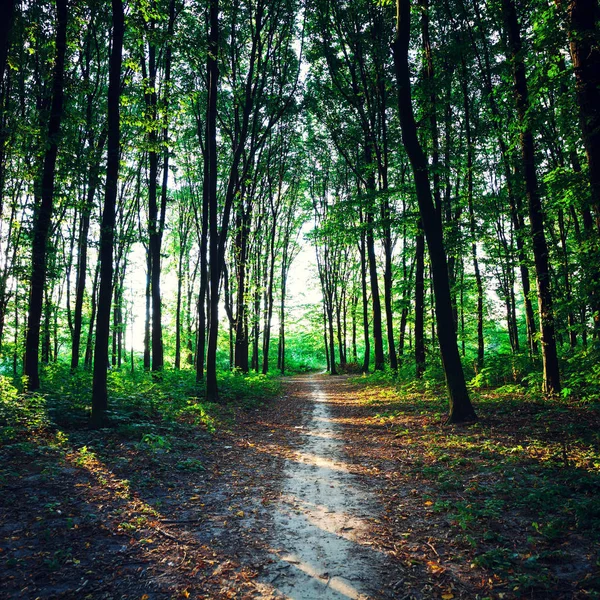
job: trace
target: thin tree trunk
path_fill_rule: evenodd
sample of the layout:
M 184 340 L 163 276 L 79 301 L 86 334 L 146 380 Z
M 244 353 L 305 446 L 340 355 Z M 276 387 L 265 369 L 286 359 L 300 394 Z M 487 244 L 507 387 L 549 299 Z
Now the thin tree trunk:
M 597 265 L 599 252 L 598 235 L 600 228 L 600 47 L 598 43 L 598 29 L 600 21 L 600 8 L 597 0 L 572 0 L 569 4 L 569 26 L 570 52 L 575 73 L 577 96 L 582 135 L 588 162 L 588 172 L 591 189 L 590 202 L 596 221 L 596 233 L 588 236 L 591 249 L 591 263 Z M 600 328 L 600 277 L 597 268 L 592 267 L 592 281 L 590 282 L 591 302 L 596 336 Z M 585 210 L 591 210 L 586 205 Z
M 145 371 L 149 371 L 151 364 L 151 305 L 152 301 L 151 290 L 151 255 L 148 248 L 146 255 L 146 275 L 145 298 L 145 311 L 144 334 L 144 340 L 143 363 Z
M 281 284 L 280 315 L 279 341 L 278 360 L 278 364 L 281 374 L 284 375 L 286 363 L 285 362 L 285 303 L 287 288 L 287 274 L 285 261 L 282 261 Z
M 589 166 L 589 176 L 591 187 L 591 205 L 595 213 L 597 229 L 600 229 L 600 47 L 598 43 L 598 25 L 600 21 L 600 11 L 598 0 L 572 0 L 569 4 L 569 15 L 570 51 L 576 78 L 577 101 L 579 106 L 582 135 Z
M 352 363 L 358 363 L 357 344 L 357 316 L 358 296 L 354 291 L 351 300 L 351 335 L 352 357 Z
M 483 368 L 484 358 L 483 315 L 483 285 L 477 252 L 477 242 L 476 225 L 473 198 L 473 142 L 471 128 L 471 108 L 468 91 L 468 76 L 464 59 L 462 62 L 462 81 L 465 123 L 465 131 L 467 150 L 467 201 L 469 216 L 469 222 L 471 238 L 471 252 L 476 282 L 477 294 L 477 369 L 479 372 Z
M 383 343 L 381 305 L 379 294 L 379 289 L 377 268 L 374 244 L 373 225 L 373 217 L 369 210 L 367 210 L 367 224 L 366 241 L 368 264 L 371 287 L 371 295 L 373 315 L 373 334 L 375 350 L 375 359 L 374 370 L 383 370 L 385 362 L 383 347 Z
M 415 306 L 414 329 L 414 344 L 416 377 L 422 379 L 426 366 L 425 337 L 424 319 L 425 307 L 424 259 L 425 241 L 422 231 L 422 224 L 420 218 L 419 220 L 416 241 L 416 253 L 415 262 L 416 266 L 415 275 Z
M 262 372 L 265 376 L 268 372 L 269 364 L 269 353 L 271 333 L 271 324 L 274 300 L 273 292 L 275 269 L 275 241 L 277 221 L 274 215 L 271 232 L 270 257 L 268 280 L 265 298 L 267 306 L 265 307 L 266 315 L 263 334 L 263 359 Z
M 26 340 L 24 372 L 28 379 L 27 386 L 29 390 L 38 390 L 40 385 L 38 362 L 40 327 L 47 267 L 47 245 L 53 210 L 56 164 L 63 109 L 63 96 L 67 27 L 68 15 L 67 0 L 57 0 L 56 55 L 53 74 L 52 95 L 46 150 L 44 157 L 41 184 L 41 200 L 35 211 L 32 250 L 32 265 Z
M 179 370 L 181 366 L 181 338 L 182 320 L 181 316 L 182 308 L 183 262 L 183 257 L 184 253 L 180 247 L 179 252 L 177 274 L 177 288 L 176 311 L 176 325 L 175 356 L 175 364 L 174 362 L 175 369 Z
M 93 355 L 93 343 L 94 337 L 93 335 L 97 310 L 97 305 L 98 287 L 100 268 L 100 262 L 97 260 L 92 287 L 90 314 L 90 321 L 88 327 L 84 364 L 84 368 L 89 371 L 92 367 Z
M 206 366 L 206 400 L 214 402 L 219 402 L 216 371 L 216 361 L 218 326 L 218 305 L 220 276 L 219 259 L 218 217 L 219 211 L 217 193 L 217 146 L 216 142 L 217 126 L 217 96 L 219 71 L 217 62 L 219 34 L 219 0 L 209 0 L 209 34 L 207 60 L 208 90 L 206 155 L 204 167 L 206 171 L 205 182 L 207 186 L 207 198 L 209 218 L 210 287 L 208 348 Z
M 157 196 L 158 192 L 158 138 L 156 130 L 153 126 L 148 135 L 149 150 L 148 211 L 148 259 L 152 316 L 151 331 L 151 371 L 161 371 L 164 362 L 162 340 L 162 312 L 160 288 L 160 233 L 159 213 Z M 146 97 L 147 106 L 151 112 L 153 120 L 157 121 L 156 63 L 156 49 L 152 41 L 148 48 L 148 71 L 149 79 Z
M 98 427 L 105 423 L 108 404 L 107 377 L 111 295 L 113 282 L 113 254 L 120 153 L 120 123 L 119 108 L 122 53 L 124 30 L 124 13 L 122 0 L 112 0 L 113 29 L 110 61 L 108 99 L 108 131 L 106 183 L 100 242 L 100 287 L 98 304 L 92 397 L 91 426 Z
M 502 4 L 504 20 L 513 72 L 518 119 L 521 127 L 520 141 L 526 192 L 528 203 L 537 284 L 543 367 L 544 391 L 549 394 L 559 394 L 561 387 L 557 351 L 554 328 L 554 319 L 548 257 L 548 250 L 544 230 L 544 218 L 536 173 L 534 141 L 528 114 L 529 102 L 525 66 L 523 60 L 520 29 L 515 6 L 513 0 L 503 0 Z
M 41 360 L 43 364 L 47 365 L 50 363 L 51 349 L 51 331 L 52 309 L 52 303 L 48 288 L 44 289 L 44 305 L 43 309 L 44 315 L 42 333 L 43 331 L 41 353 Z
M 369 330 L 368 307 L 367 277 L 366 258 L 366 234 L 362 228 L 359 248 L 360 252 L 361 278 L 363 323 L 364 345 L 364 355 L 362 367 L 362 373 L 369 373 L 370 353 L 370 341 Z M 361 213 L 361 224 L 363 219 Z
M 235 251 L 234 251 L 237 275 L 235 331 L 235 352 L 234 365 L 244 373 L 249 372 L 248 308 L 246 296 L 247 288 L 246 279 L 249 226 L 250 216 L 245 214 L 243 205 L 244 201 L 241 197 L 238 213 L 235 241 Z
M 206 312 L 207 300 L 207 287 L 209 274 L 208 267 L 208 219 L 209 221 L 208 170 L 205 163 L 202 203 L 202 216 L 200 242 L 200 286 L 198 300 L 198 327 L 196 361 L 196 382 L 204 381 L 205 349 L 206 351 L 207 316 Z
M 76 370 L 79 365 L 79 360 L 83 314 L 83 302 L 85 293 L 87 274 L 87 260 L 88 238 L 91 213 L 93 209 L 94 199 L 99 181 L 99 159 L 103 148 L 105 144 L 106 132 L 102 132 L 94 157 L 98 158 L 98 162 L 93 162 L 90 167 L 86 204 L 82 212 L 81 221 L 79 231 L 77 265 L 76 287 L 71 358 L 71 369 Z

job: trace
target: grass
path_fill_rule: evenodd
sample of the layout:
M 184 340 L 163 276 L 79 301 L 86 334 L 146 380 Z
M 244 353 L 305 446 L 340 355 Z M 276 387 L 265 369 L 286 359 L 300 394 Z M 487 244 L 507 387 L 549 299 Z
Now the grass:
M 493 575 L 512 597 L 551 597 L 551 592 L 567 584 L 589 597 L 600 598 L 600 579 L 595 576 L 600 567 L 600 403 L 587 396 L 579 399 L 568 397 L 545 399 L 519 386 L 509 385 L 494 389 L 478 388 L 471 393 L 480 421 L 472 425 L 448 427 L 442 425 L 447 409 L 445 390 L 436 382 L 410 383 L 394 382 L 388 374 L 355 378 L 362 386 L 360 401 L 368 410 L 372 424 L 386 429 L 396 440 L 394 444 L 401 454 L 404 481 L 417 486 L 428 507 L 428 514 L 442 526 L 449 524 L 453 541 L 472 570 L 489 579 Z

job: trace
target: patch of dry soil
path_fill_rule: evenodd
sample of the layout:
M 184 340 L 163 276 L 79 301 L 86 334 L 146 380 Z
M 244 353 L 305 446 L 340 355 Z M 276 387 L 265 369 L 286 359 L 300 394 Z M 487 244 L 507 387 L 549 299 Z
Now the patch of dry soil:
M 381 510 L 376 497 L 361 485 L 346 463 L 343 449 L 344 443 L 341 426 L 331 415 L 330 403 L 333 398 L 325 392 L 321 376 L 305 379 L 300 385 L 306 386 L 306 394 L 313 402 L 312 418 L 302 430 L 303 443 L 292 459 L 287 459 L 280 503 L 274 506 L 273 529 L 270 542 L 275 560 L 263 573 L 261 588 L 265 597 L 286 598 L 293 600 L 363 600 L 386 597 L 381 588 L 382 575 L 386 572 L 386 557 L 372 546 L 368 539 L 368 524 Z

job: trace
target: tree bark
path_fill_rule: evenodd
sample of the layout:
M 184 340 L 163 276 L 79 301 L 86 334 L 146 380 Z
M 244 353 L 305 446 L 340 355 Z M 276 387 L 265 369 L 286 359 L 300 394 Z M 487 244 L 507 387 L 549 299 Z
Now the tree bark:
M 97 310 L 97 297 L 100 268 L 100 261 L 98 260 L 96 264 L 92 288 L 90 314 L 90 321 L 88 327 L 84 364 L 84 368 L 89 371 L 92 368 L 93 354 L 94 329 Z
M 423 233 L 421 220 L 419 219 L 415 250 L 416 254 L 415 261 L 415 300 L 414 335 L 414 346 L 416 377 L 420 380 L 423 376 L 426 365 L 426 359 L 424 331 L 425 294 L 424 271 L 424 259 L 425 241 Z
M 41 185 L 41 200 L 35 211 L 32 251 L 32 264 L 25 355 L 24 373 L 28 379 L 27 385 L 29 390 L 36 390 L 40 388 L 39 369 L 39 355 L 40 327 L 47 267 L 47 245 L 53 210 L 55 177 L 58 146 L 63 110 L 65 60 L 68 13 L 67 0 L 57 0 L 56 5 L 57 9 L 56 54 L 52 86 L 52 97 L 46 151 L 44 157 Z
M 93 379 L 91 424 L 94 428 L 102 426 L 106 420 L 106 412 L 108 405 L 107 376 L 111 301 L 113 281 L 113 255 L 120 154 L 120 114 L 119 105 L 123 39 L 124 35 L 124 12 L 122 0 L 112 0 L 112 18 L 113 22 L 112 45 L 109 68 L 107 161 L 106 182 L 100 241 L 100 289 L 99 293 Z
M 83 302 L 85 293 L 87 274 L 87 260 L 88 238 L 91 214 L 94 204 L 94 199 L 99 181 L 100 172 L 99 168 L 100 158 L 106 139 L 106 132 L 103 131 L 92 156 L 92 163 L 89 167 L 89 174 L 86 204 L 82 212 L 79 234 L 77 256 L 76 293 L 73 326 L 71 361 L 71 369 L 76 370 L 79 365 L 79 361 L 83 315 Z M 93 136 L 90 140 L 90 150 L 93 146 Z
M 477 370 L 479 371 L 483 368 L 484 358 L 483 313 L 483 298 L 484 294 L 482 278 L 479 266 L 479 262 L 477 252 L 477 246 L 476 225 L 473 198 L 473 143 L 471 127 L 471 106 L 468 91 L 468 76 L 464 59 L 462 62 L 462 82 L 464 109 L 465 132 L 467 151 L 467 201 L 471 239 L 471 252 L 476 282 L 477 296 Z M 464 310 L 462 318 L 464 320 Z
M 362 304 L 363 320 L 364 350 L 363 364 L 361 369 L 363 373 L 369 373 L 370 355 L 370 341 L 369 330 L 368 307 L 367 277 L 366 256 L 366 234 L 363 228 L 361 228 L 361 234 L 359 246 L 360 255 L 361 277 Z M 363 217 L 361 212 L 361 226 L 363 223 Z
M 570 52 L 575 73 L 577 97 L 582 134 L 588 165 L 588 174 L 591 188 L 590 205 L 594 213 L 596 223 L 596 235 L 590 237 L 592 261 L 597 263 L 597 256 L 599 252 L 597 235 L 600 230 L 600 45 L 598 41 L 600 34 L 600 8 L 597 0 L 571 0 L 569 7 L 569 26 Z M 592 267 L 591 302 L 596 335 L 600 329 L 600 286 L 597 270 Z
M 595 213 L 597 227 L 600 229 L 600 46 L 598 42 L 599 36 L 600 9 L 598 0 L 571 0 L 569 7 L 569 17 L 570 51 L 576 78 L 577 101 L 579 106 L 582 135 L 588 161 L 591 190 L 591 204 Z
M 375 358 L 374 371 L 384 370 L 385 361 L 383 347 L 381 303 L 379 293 L 379 289 L 377 268 L 374 245 L 373 222 L 373 217 L 369 208 L 366 212 L 366 222 L 367 226 L 366 237 L 366 243 L 368 264 L 371 288 L 373 319 L 373 335 L 375 351 Z
M 444 369 L 450 397 L 450 412 L 448 420 L 453 423 L 474 420 L 476 416 L 468 395 L 454 328 L 447 263 L 443 240 L 441 219 L 433 201 L 429 180 L 427 161 L 418 138 L 412 105 L 408 53 L 410 38 L 410 0 L 397 0 L 397 30 L 393 46 L 394 62 L 398 87 L 398 103 L 403 142 L 412 166 L 420 212 L 424 231 L 427 241 L 432 269 L 438 327 L 438 335 Z
M 14 11 L 16 4 L 16 0 L 6 0 L 4 4 L 3 16 L 0 22 L 0 84 L 4 78 L 4 74 L 6 66 L 6 62 L 9 45 L 11 31 L 13 22 Z
M 521 128 L 520 142 L 531 231 L 537 285 L 543 367 L 543 387 L 546 394 L 559 394 L 561 387 L 554 324 L 554 320 L 547 245 L 544 230 L 544 217 L 536 172 L 534 139 L 528 114 L 529 102 L 525 66 L 523 59 L 520 29 L 515 6 L 513 0 L 502 0 L 503 15 L 514 81 L 514 90 L 518 117 Z
M 208 90 L 206 151 L 204 167 L 206 172 L 204 180 L 207 187 L 207 197 L 209 224 L 210 286 L 208 348 L 206 364 L 206 400 L 213 402 L 219 402 L 216 369 L 216 361 L 218 326 L 218 307 L 220 274 L 219 259 L 218 211 L 217 184 L 217 101 L 218 79 L 219 74 L 217 61 L 219 36 L 219 0 L 209 0 L 209 34 L 207 60 Z

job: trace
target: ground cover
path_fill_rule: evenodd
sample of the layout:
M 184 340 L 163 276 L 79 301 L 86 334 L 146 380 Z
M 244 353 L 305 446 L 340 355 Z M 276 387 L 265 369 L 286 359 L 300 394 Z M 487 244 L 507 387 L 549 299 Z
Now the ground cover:
M 309 376 L 279 380 L 230 376 L 221 386 L 230 402 L 223 408 L 193 396 L 194 382 L 165 372 L 162 382 L 142 374 L 133 386 L 112 375 L 111 428 L 93 431 L 86 428 L 85 381 L 58 377 L 46 396 L 21 394 L 2 379 L 0 471 L 0 596 L 10 598 L 264 598 L 279 598 L 320 585 L 332 598 L 471 599 L 540 598 L 600 598 L 599 406 L 565 399 L 543 400 L 515 387 L 473 391 L 480 421 L 466 426 L 445 427 L 446 401 L 441 388 L 394 383 L 389 377 Z M 361 571 L 348 580 L 336 574 L 333 558 L 305 579 L 291 574 L 301 568 L 304 549 L 338 540 L 356 554 Z M 304 523 L 313 527 L 298 537 L 291 529 Z
M 78 384 L 65 382 L 62 396 L 54 388 L 47 398 L 37 395 L 12 398 L 3 393 L 2 440 L 0 451 L 0 596 L 12 598 L 189 598 L 252 598 L 254 582 L 268 558 L 262 547 L 271 504 L 277 495 L 277 478 L 284 458 L 299 433 L 293 426 L 303 418 L 296 399 L 284 392 L 273 409 L 273 394 L 280 391 L 279 383 L 240 378 L 223 382 L 223 391 L 232 398 L 226 409 L 195 400 L 170 382 L 155 382 L 140 376 L 139 385 L 122 389 L 123 401 L 118 400 L 119 379 L 113 380 L 112 427 L 92 432 L 86 427 L 84 401 L 77 397 Z
M 339 384 L 347 387 L 333 410 L 345 425 L 347 442 L 346 450 L 358 474 L 371 486 L 376 486 L 385 508 L 376 538 L 405 569 L 405 585 L 433 597 L 548 598 L 587 598 L 600 596 L 600 415 L 598 404 L 528 396 L 518 385 L 472 393 L 481 420 L 473 425 L 448 427 L 443 425 L 447 407 L 443 390 L 414 384 L 396 385 L 386 379 L 370 377 Z

